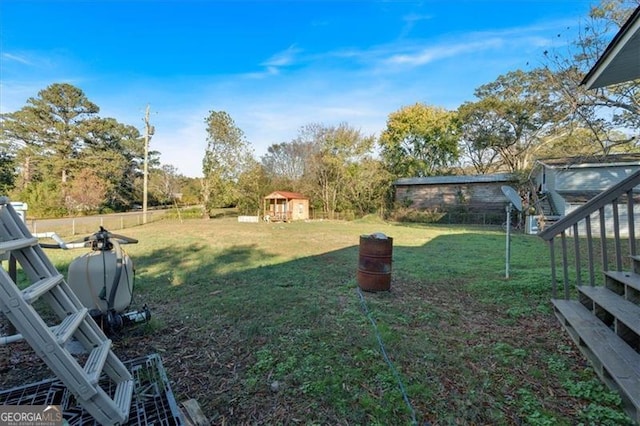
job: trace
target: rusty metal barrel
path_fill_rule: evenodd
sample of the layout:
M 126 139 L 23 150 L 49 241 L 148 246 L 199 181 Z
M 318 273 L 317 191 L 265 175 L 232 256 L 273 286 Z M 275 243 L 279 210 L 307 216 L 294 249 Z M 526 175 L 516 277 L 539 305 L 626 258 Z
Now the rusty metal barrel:
M 357 274 L 357 281 L 359 286 L 362 290 L 374 292 L 379 291 L 390 291 L 392 262 L 393 238 L 380 233 L 376 233 L 369 235 L 360 235 L 359 258 Z

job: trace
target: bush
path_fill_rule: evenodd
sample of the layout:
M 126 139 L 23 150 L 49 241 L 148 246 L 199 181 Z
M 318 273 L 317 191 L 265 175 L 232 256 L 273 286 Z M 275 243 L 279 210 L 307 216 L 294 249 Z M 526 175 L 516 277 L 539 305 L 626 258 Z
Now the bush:
M 351 221 L 352 221 L 356 219 L 356 215 L 354 211 L 349 209 L 350 210 L 346 210 L 339 215 L 344 219 L 342 220 Z
M 441 211 L 437 209 L 429 210 L 421 210 L 402 207 L 396 207 L 391 215 L 391 219 L 399 222 L 412 223 L 427 223 L 450 224 L 464 224 L 487 225 L 499 225 L 504 222 L 504 216 L 494 212 L 470 212 L 462 209 L 446 210 Z
M 172 219 L 197 219 L 202 218 L 203 214 L 202 208 L 198 207 L 189 207 L 191 208 L 181 209 L 179 215 L 178 212 L 175 208 L 173 209 L 167 210 L 165 214 L 165 218 Z
M 399 207 L 394 210 L 391 216 L 392 219 L 399 222 L 420 223 L 437 223 L 447 214 L 444 212 L 440 212 L 436 209 L 432 211 L 428 210 L 420 210 L 403 207 Z

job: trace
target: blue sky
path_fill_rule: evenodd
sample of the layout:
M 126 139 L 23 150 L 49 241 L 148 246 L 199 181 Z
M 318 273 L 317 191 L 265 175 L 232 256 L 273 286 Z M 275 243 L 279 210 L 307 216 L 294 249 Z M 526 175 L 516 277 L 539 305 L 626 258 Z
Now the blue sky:
M 184 176 L 199 177 L 207 142 L 204 121 L 211 110 L 228 112 L 245 134 L 258 160 L 271 144 L 293 140 L 302 126 L 312 123 L 335 125 L 345 122 L 367 135 L 377 135 L 385 128 L 388 115 L 400 108 L 418 102 L 454 110 L 465 101 L 474 101 L 473 90 L 510 71 L 531 69 L 542 64 L 544 50 L 562 49 L 574 39 L 593 2 L 582 0 L 393 0 L 379 1 L 297 0 L 227 0 L 50 1 L 2 0 L 0 7 L 0 112 L 18 111 L 29 99 L 51 84 L 64 82 L 77 86 L 101 108 L 100 115 L 143 129 L 145 107 L 150 104 L 151 122 L 157 130 L 150 147 L 161 152 L 161 163 L 175 165 Z

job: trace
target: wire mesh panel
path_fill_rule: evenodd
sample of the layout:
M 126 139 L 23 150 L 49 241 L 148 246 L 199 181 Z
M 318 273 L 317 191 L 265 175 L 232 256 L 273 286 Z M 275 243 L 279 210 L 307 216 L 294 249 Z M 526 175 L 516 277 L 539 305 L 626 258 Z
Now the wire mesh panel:
M 180 426 L 185 424 L 174 397 L 165 371 L 158 353 L 123 362 L 134 378 L 134 390 L 127 425 L 142 425 Z M 71 425 L 100 425 L 77 402 L 73 396 L 63 384 L 58 379 L 51 379 L 0 392 L 0 405 L 60 405 L 63 412 L 63 417 Z M 101 387 L 111 396 L 115 393 L 116 385 L 104 375 L 100 382 Z

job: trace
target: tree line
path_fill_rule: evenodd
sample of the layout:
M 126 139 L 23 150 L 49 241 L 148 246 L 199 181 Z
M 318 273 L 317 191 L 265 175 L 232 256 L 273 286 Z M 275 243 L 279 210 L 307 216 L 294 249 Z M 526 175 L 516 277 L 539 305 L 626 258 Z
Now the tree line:
M 0 192 L 29 205 L 30 214 L 48 217 L 99 212 L 121 211 L 133 208 L 142 201 L 142 171 L 144 155 L 144 139 L 136 127 L 118 122 L 115 118 L 104 118 L 99 116 L 99 107 L 88 99 L 81 89 L 67 83 L 55 83 L 42 90 L 34 97 L 28 99 L 25 106 L 16 112 L 1 115 L 2 135 L 0 142 Z M 159 164 L 159 153 L 153 150 L 149 154 L 151 199 L 152 203 L 159 204 L 169 202 L 179 186 L 189 187 L 173 166 Z
M 612 35 L 638 5 L 638 0 L 605 0 L 591 10 L 576 39 L 559 44 L 567 47 L 543 51 L 540 60 L 541 66 L 528 70 L 515 70 L 475 89 L 474 99 L 452 110 L 418 102 L 390 113 L 380 136 L 367 135 L 345 122 L 337 125 L 310 123 L 300 128 L 295 139 L 271 144 L 264 155 L 256 159 L 250 143 L 228 112 L 211 110 L 204 120 L 207 132 L 207 146 L 203 156 L 203 179 L 181 177 L 173 166 L 159 164 L 157 151 L 149 153 L 151 203 L 175 203 L 179 193 L 183 202 L 202 204 L 207 217 L 215 208 L 234 206 L 243 214 L 260 215 L 264 196 L 275 190 L 301 192 L 310 198 L 312 209 L 326 217 L 357 217 L 371 213 L 388 214 L 393 208 L 393 181 L 402 177 L 509 172 L 526 179 L 537 159 L 581 155 L 589 156 L 638 151 L 636 136 L 640 122 L 638 81 L 587 91 L 580 81 L 606 47 Z M 99 107 L 86 98 L 81 89 L 68 84 L 56 83 L 42 90 L 20 110 L 1 115 L 0 191 L 29 204 L 34 213 L 48 216 L 129 209 L 141 201 L 144 139 L 136 128 L 99 115 Z

